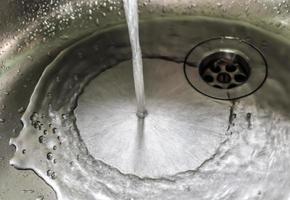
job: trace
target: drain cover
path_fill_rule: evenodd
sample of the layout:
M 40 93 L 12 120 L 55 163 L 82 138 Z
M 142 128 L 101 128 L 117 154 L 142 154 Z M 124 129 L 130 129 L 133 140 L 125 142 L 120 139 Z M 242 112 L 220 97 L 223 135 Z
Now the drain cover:
M 214 87 L 221 89 L 229 89 L 237 87 L 245 83 L 249 79 L 251 70 L 246 58 L 236 52 L 224 51 L 219 50 L 219 51 L 211 54 L 205 57 L 200 64 L 199 69 L 200 76 L 202 77 L 205 82 Z
M 262 86 L 266 79 L 268 72 L 266 59 L 258 48 L 248 42 L 232 37 L 223 37 L 221 38 L 216 38 L 204 41 L 195 46 L 188 54 L 185 60 L 184 65 L 185 74 L 188 81 L 195 90 L 205 95 L 216 99 L 225 100 L 232 100 L 242 98 L 254 93 Z

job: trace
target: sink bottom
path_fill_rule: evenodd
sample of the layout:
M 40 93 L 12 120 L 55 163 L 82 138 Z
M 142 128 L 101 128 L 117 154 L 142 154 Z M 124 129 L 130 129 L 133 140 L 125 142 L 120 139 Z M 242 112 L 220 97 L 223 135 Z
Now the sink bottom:
M 215 102 L 193 90 L 186 80 L 182 64 L 156 59 L 152 60 L 146 59 L 144 63 L 144 70 L 146 93 L 146 105 L 149 115 L 143 120 L 136 117 L 136 104 L 132 74 L 132 64 L 128 60 L 102 73 L 87 86 L 78 101 L 78 105 L 75 111 L 76 117 L 76 123 L 81 135 L 91 155 L 100 160 L 117 168 L 124 173 L 134 174 L 143 177 L 161 177 L 196 169 L 215 154 L 220 146 L 226 139 L 231 102 Z

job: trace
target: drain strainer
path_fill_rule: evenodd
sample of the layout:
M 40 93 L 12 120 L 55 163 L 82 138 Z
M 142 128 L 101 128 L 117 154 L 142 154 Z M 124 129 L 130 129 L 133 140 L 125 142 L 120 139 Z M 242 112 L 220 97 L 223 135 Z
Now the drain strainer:
M 205 82 L 214 87 L 222 89 L 229 89 L 234 88 L 243 84 L 249 79 L 250 75 L 250 67 L 245 57 L 236 52 L 232 52 L 224 50 L 219 50 L 219 51 L 211 54 L 205 57 L 200 64 L 199 69 L 199 73 Z
M 185 75 L 191 86 L 199 92 L 205 95 L 216 99 L 225 100 L 233 100 L 245 97 L 257 91 L 264 83 L 267 77 L 268 72 L 266 59 L 258 48 L 248 42 L 232 37 L 224 37 L 220 38 L 216 38 L 204 41 L 195 46 L 186 57 L 184 65 Z

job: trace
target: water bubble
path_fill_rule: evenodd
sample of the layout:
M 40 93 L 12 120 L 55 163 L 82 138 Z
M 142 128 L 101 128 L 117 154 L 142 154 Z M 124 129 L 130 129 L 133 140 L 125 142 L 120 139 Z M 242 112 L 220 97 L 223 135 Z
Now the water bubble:
M 47 176 L 51 177 L 51 176 L 53 172 L 52 170 L 48 170 L 47 172 Z
M 54 134 L 57 132 L 57 128 L 53 128 L 52 131 L 53 135 Z
M 42 130 L 42 128 L 43 124 L 39 121 L 37 121 L 38 126 L 38 130 Z
M 30 120 L 32 121 L 36 121 L 37 119 L 38 114 L 35 112 L 30 116 Z
M 39 139 L 39 143 L 43 143 L 41 144 L 46 143 L 47 140 L 45 136 L 40 136 Z
M 50 151 L 47 155 L 47 159 L 50 160 L 54 159 L 53 158 L 53 155 Z
M 52 180 L 56 179 L 56 173 L 54 172 L 52 172 L 51 177 L 51 179 L 54 179 Z

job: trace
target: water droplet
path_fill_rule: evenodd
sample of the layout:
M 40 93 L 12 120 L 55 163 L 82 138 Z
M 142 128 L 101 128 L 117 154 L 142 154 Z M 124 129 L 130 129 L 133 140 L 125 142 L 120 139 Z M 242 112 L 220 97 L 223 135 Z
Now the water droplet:
M 52 175 L 53 171 L 52 170 L 48 170 L 47 172 L 47 176 L 51 177 L 50 176 Z
M 39 139 L 39 143 L 43 143 L 41 144 L 46 143 L 46 137 L 42 136 L 40 136 Z
M 99 25 L 100 23 L 98 18 L 96 18 L 95 21 L 96 25 Z
M 53 128 L 52 131 L 53 135 L 54 134 L 57 132 L 57 128 Z
M 50 160 L 52 160 L 53 156 L 53 155 L 50 151 L 47 155 L 47 159 Z
M 24 107 L 20 107 L 18 110 L 18 113 L 23 113 L 25 111 Z
M 69 38 L 69 36 L 67 35 L 63 35 L 59 37 L 61 38 L 59 39 L 68 40 Z
M 33 57 L 29 55 L 26 57 L 30 60 L 33 60 Z
M 62 119 L 67 119 L 68 117 L 68 115 L 66 114 L 62 114 Z
M 54 172 L 52 172 L 51 177 L 53 180 L 56 179 L 56 173 Z
M 6 95 L 7 95 L 11 94 L 7 91 L 4 91 L 2 92 Z

